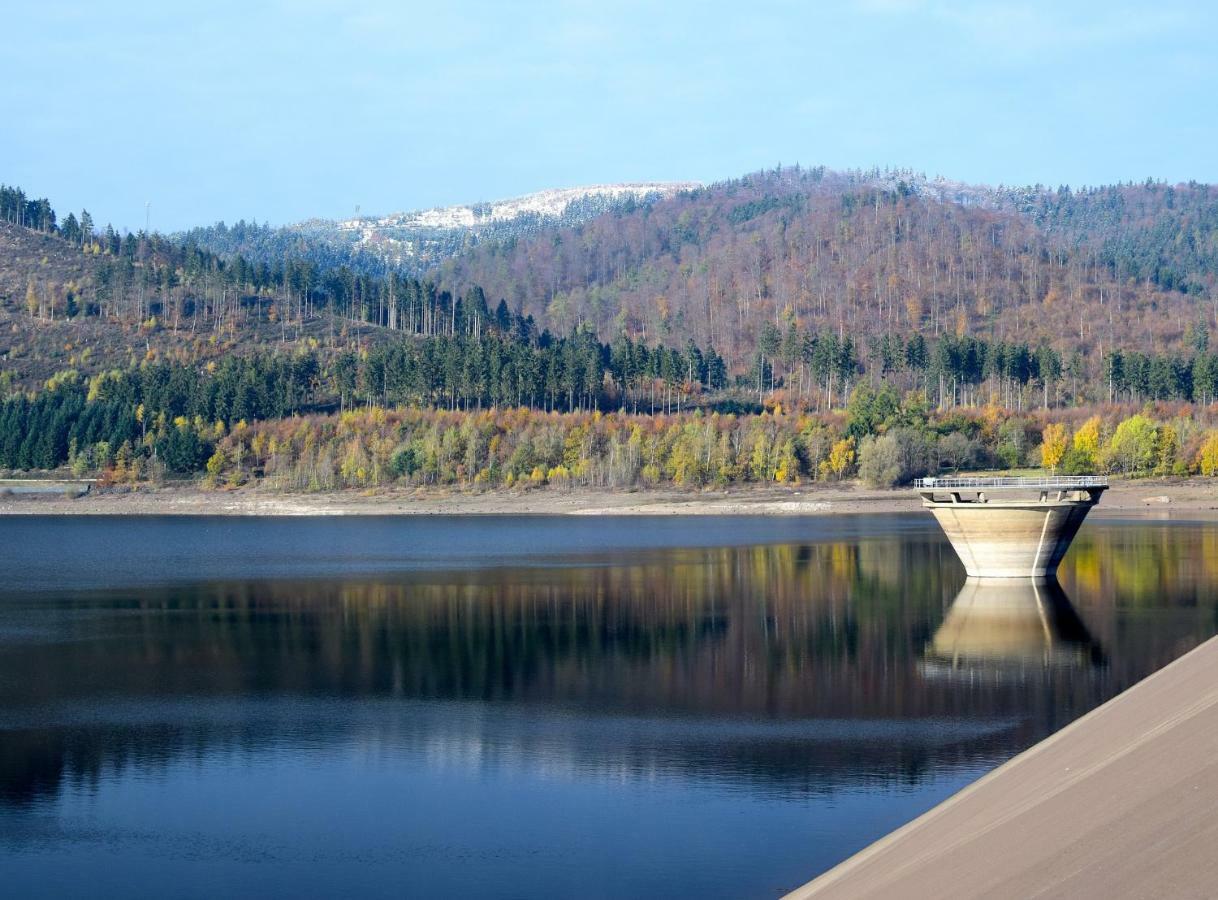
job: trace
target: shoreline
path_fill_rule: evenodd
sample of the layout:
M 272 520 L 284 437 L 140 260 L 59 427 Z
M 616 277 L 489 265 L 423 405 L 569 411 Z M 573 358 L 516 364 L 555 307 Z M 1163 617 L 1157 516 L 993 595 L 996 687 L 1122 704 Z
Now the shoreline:
M 58 494 L 0 496 L 0 515 L 360 516 L 409 515 L 738 515 L 793 516 L 915 512 L 922 508 L 920 499 L 911 488 L 873 489 L 854 484 L 779 487 L 763 486 L 714 491 L 666 489 L 623 491 L 589 489 L 467 492 L 456 489 L 389 490 L 366 494 L 351 491 L 305 494 L 280 493 L 256 488 L 208 491 L 191 485 L 122 492 L 96 491 L 72 499 Z M 1114 518 L 1202 520 L 1218 519 L 1218 483 L 1193 479 L 1114 479 L 1091 518 Z

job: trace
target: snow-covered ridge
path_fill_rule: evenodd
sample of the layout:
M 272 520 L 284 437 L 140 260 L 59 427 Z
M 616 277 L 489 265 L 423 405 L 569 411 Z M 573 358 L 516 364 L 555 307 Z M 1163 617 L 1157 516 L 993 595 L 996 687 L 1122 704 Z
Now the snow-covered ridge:
M 931 178 L 911 170 L 896 170 L 892 171 L 863 173 L 856 176 L 861 182 L 888 191 L 907 191 L 922 198 L 942 203 L 991 208 L 1000 205 L 1003 189 L 953 180 L 938 176 Z
M 614 201 L 672 196 L 680 192 L 701 187 L 697 182 L 638 182 L 545 190 L 515 198 L 393 214 L 379 217 L 362 217 L 336 222 L 339 230 L 365 232 L 383 228 L 452 230 L 476 228 L 493 223 L 506 222 L 525 216 L 544 218 L 557 218 L 562 216 L 571 204 L 597 199 Z
M 287 227 L 285 231 L 301 233 L 334 245 L 367 252 L 389 264 L 420 272 L 460 253 L 479 242 L 524 237 L 546 227 L 579 225 L 631 202 L 649 203 L 703 186 L 694 182 L 636 182 L 544 190 L 516 198 L 376 216 L 360 216 L 342 221 L 311 220 Z

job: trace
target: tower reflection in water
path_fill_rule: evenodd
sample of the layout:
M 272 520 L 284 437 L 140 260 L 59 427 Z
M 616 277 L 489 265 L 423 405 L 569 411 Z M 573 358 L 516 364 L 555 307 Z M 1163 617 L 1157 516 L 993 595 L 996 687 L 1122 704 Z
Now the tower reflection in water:
M 921 668 L 927 676 L 1016 678 L 1033 677 L 1051 670 L 1099 668 L 1105 662 L 1104 653 L 1077 613 L 1060 584 L 1055 580 L 969 578 L 951 603 L 943 621 L 926 648 Z

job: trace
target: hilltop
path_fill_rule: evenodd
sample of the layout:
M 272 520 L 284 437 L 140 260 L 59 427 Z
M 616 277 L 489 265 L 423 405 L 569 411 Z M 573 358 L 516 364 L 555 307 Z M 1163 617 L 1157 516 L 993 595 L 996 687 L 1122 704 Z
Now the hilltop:
M 665 198 L 700 187 L 696 182 L 671 183 L 663 182 L 646 182 L 549 189 L 503 200 L 436 208 L 417 212 L 399 213 L 377 218 L 365 217 L 337 222 L 338 230 L 392 229 L 479 229 L 495 223 L 515 221 L 529 216 L 547 224 L 565 225 L 609 211 L 632 201 L 638 203 L 653 199 Z
M 608 212 L 629 210 L 699 187 L 697 183 L 647 182 L 597 185 L 545 190 L 513 198 L 373 216 L 365 215 L 343 220 L 314 219 L 280 228 L 241 221 L 230 227 L 223 223 L 182 233 L 174 237 L 217 253 L 242 254 L 254 262 L 272 262 L 289 252 L 334 264 L 344 264 L 367 274 L 384 274 L 390 267 L 414 276 L 485 241 L 511 240 L 539 233 L 545 227 L 573 227 Z

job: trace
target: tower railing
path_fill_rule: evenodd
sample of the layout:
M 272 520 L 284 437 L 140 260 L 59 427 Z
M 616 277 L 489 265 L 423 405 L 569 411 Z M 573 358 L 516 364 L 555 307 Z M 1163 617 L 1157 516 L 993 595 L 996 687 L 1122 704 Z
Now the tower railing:
M 920 489 L 1039 489 L 1046 490 L 1088 488 L 1106 488 L 1110 485 L 1106 476 L 1006 476 L 994 477 L 952 476 L 950 477 L 931 477 L 916 479 L 914 486 Z

